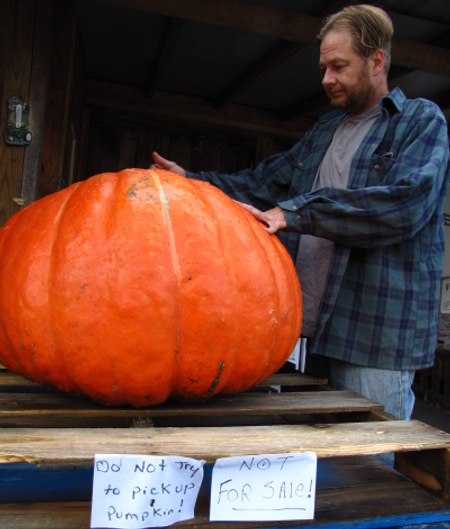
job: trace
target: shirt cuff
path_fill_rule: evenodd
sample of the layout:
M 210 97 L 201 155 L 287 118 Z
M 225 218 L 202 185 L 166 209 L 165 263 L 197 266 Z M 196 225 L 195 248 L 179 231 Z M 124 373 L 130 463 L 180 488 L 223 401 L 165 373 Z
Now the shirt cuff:
M 309 215 L 306 209 L 301 209 L 291 201 L 287 201 L 276 204 L 281 208 L 282 208 L 285 216 L 286 222 L 286 230 L 297 231 L 301 233 L 309 233 L 310 227 L 310 220 Z
M 301 219 L 300 215 L 298 213 L 286 210 L 283 210 L 286 222 L 286 228 L 287 230 L 296 231 L 300 231 L 300 227 Z
M 195 179 L 200 179 L 198 174 L 187 170 L 185 170 L 186 176 L 186 178 Z

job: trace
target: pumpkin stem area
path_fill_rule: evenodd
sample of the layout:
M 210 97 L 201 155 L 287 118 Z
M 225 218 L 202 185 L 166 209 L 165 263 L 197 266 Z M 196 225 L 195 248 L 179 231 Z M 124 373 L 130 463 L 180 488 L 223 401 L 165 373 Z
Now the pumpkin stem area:
M 225 367 L 225 363 L 221 360 L 219 363 L 219 369 L 218 373 L 214 379 L 208 391 L 207 392 L 207 397 L 209 397 L 213 394 L 216 387 L 219 382 L 222 373 Z

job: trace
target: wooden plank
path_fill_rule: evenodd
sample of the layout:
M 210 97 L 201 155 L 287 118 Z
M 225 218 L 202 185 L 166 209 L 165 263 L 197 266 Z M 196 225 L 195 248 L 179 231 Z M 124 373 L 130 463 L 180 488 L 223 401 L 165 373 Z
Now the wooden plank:
M 310 450 L 316 452 L 318 458 L 375 454 L 390 452 L 417 451 L 450 447 L 450 434 L 445 433 L 417 421 L 386 421 L 386 422 L 321 425 L 284 425 L 228 427 L 142 428 L 134 429 L 88 428 L 81 431 L 75 428 L 0 428 L 0 464 L 29 463 L 45 466 L 92 466 L 94 453 L 132 453 L 162 455 L 180 455 L 202 459 L 212 462 L 221 457 L 249 454 L 280 453 L 292 453 Z
M 42 146 L 42 151 L 38 190 L 38 198 L 49 194 L 58 190 L 61 182 L 65 142 L 67 134 L 68 114 L 70 99 L 70 90 L 72 82 L 77 23 L 76 12 L 77 6 L 75 0 L 64 1 L 66 2 L 56 2 L 54 8 L 54 21 L 52 31 L 52 46 L 50 58 L 49 89 L 47 95 L 47 102 L 45 116 L 45 125 Z
M 36 199 L 41 165 L 41 156 L 44 130 L 50 63 L 50 36 L 52 31 L 53 11 L 54 0 L 43 0 L 36 3 L 35 28 L 34 33 L 30 90 L 30 108 L 32 113 L 31 130 L 33 136 L 31 144 L 25 149 L 21 196 L 26 206 Z
M 90 529 L 90 520 L 91 502 L 60 502 L 56 503 L 44 503 L 0 505 L 0 526 L 4 529 Z
M 430 452 L 418 453 L 403 453 L 396 454 L 395 463 L 395 467 L 406 476 L 421 484 L 429 489 L 439 493 L 447 502 L 450 497 L 450 449 L 441 449 Z
M 149 73 L 149 80 L 146 91 L 148 97 L 152 97 L 154 91 L 163 77 L 167 69 L 177 40 L 183 28 L 184 21 L 178 18 L 169 17 L 165 22 L 162 36 L 161 36 L 156 59 Z
M 117 171 L 119 167 L 120 141 L 121 129 L 119 125 L 114 126 L 102 125 L 101 130 L 102 147 L 101 156 L 101 172 Z
M 321 18 L 307 15 L 290 10 L 284 10 L 280 8 L 265 6 L 239 0 L 229 0 L 225 3 L 219 3 L 214 0 L 101 0 L 105 3 L 116 5 L 125 8 L 176 17 L 206 24 L 211 24 L 259 34 L 300 43 L 315 45 L 317 36 L 322 24 Z M 450 77 L 450 50 L 444 47 L 434 46 L 426 43 L 394 37 L 392 45 L 392 63 L 411 68 Z
M 284 388 L 294 387 L 315 386 L 324 386 L 328 384 L 328 380 L 325 378 L 308 375 L 297 372 L 295 373 L 277 373 L 269 377 L 264 381 L 259 384 L 259 386 L 280 386 Z
M 269 7 L 239 0 L 229 0 L 225 3 L 219 3 L 214 0 L 101 0 L 105 3 L 121 7 L 183 19 L 201 23 L 210 24 L 246 31 L 250 31 L 267 36 L 304 43 L 315 43 L 316 36 L 321 27 L 321 18 L 313 17 L 290 10 Z
M 1 126 L 0 159 L 0 225 L 4 224 L 8 218 L 18 211 L 18 205 L 12 200 L 20 197 L 24 153 L 28 146 L 7 145 L 3 138 L 7 120 L 7 101 L 13 96 L 18 96 L 29 104 L 29 96 L 31 69 L 35 0 L 3 0 L 0 4 L 0 120 Z
M 266 389 L 272 387 L 279 387 L 284 390 L 303 388 L 313 386 L 324 386 L 328 383 L 327 379 L 298 373 L 276 373 L 257 385 L 254 389 Z M 26 392 L 30 391 L 43 392 L 48 392 L 55 391 L 49 387 L 39 384 L 20 375 L 9 371 L 5 368 L 0 369 L 0 392 Z
M 152 152 L 155 148 L 156 140 L 156 131 L 140 128 L 138 130 L 137 152 L 136 157 L 136 167 L 143 168 L 148 168 L 153 162 L 152 156 Z
M 177 160 L 177 163 L 183 167 L 191 167 L 192 140 L 192 133 L 171 133 L 170 149 L 168 155 L 172 160 Z
M 133 127 L 124 127 L 121 129 L 120 142 L 119 153 L 118 170 L 136 167 L 137 143 L 138 137 L 138 131 Z
M 258 60 L 239 78 L 232 82 L 220 96 L 216 100 L 216 104 L 219 108 L 223 107 L 233 100 L 233 98 L 247 87 L 264 77 L 267 76 L 277 69 L 288 60 L 303 49 L 305 45 L 282 40 L 272 48 Z
M 416 502 L 416 510 L 410 510 L 408 514 L 391 515 L 388 519 L 382 517 L 366 519 L 363 513 L 368 511 L 365 500 L 360 503 L 360 515 L 355 518 L 348 517 L 346 521 L 338 521 L 334 520 L 330 523 L 317 507 L 316 512 L 316 518 L 314 522 L 277 522 L 276 526 L 306 529 L 364 529 L 380 527 L 404 527 L 409 529 L 440 528 L 448 527 L 450 514 L 448 510 L 416 512 L 421 505 L 420 491 L 412 489 L 408 491 L 403 487 L 397 491 L 388 488 L 369 498 L 379 505 L 383 505 L 385 500 L 403 498 L 407 497 L 407 492 L 412 501 Z M 9 504 L 0 506 L 0 524 L 3 529 L 90 529 L 91 501 L 71 502 L 21 504 Z M 175 527 L 193 529 L 201 528 L 210 529 L 253 529 L 261 527 L 273 527 L 274 523 L 236 522 L 232 523 L 222 522 L 210 522 L 205 514 L 192 520 L 178 523 Z M 351 504 L 352 491 L 346 491 L 346 496 L 340 494 L 341 508 L 336 510 L 342 520 L 346 511 L 347 504 Z M 334 495 L 330 494 L 324 494 L 324 501 Z M 400 501 L 399 510 L 404 506 Z
M 314 522 L 279 522 L 276 526 L 287 527 L 320 527 L 326 523 L 328 528 L 344 527 L 348 529 L 354 527 L 402 527 L 417 523 L 423 524 L 450 520 L 450 512 L 442 502 L 399 474 L 372 458 L 364 458 L 355 465 L 348 459 L 326 460 L 324 469 L 318 469 L 318 484 Z M 8 504 L 0 505 L 0 526 L 4 529 L 89 529 L 91 502 L 87 501 L 62 501 L 21 504 Z M 273 523 L 251 522 L 216 523 L 208 521 L 209 491 L 203 489 L 196 504 L 195 519 L 178 524 L 177 527 L 197 528 L 206 528 L 249 529 L 266 526 L 273 527 Z M 323 479 L 323 470 L 331 475 L 331 479 L 327 476 Z M 339 521 L 346 521 L 344 526 L 339 525 Z M 334 484 L 333 478 L 338 478 L 338 483 Z M 90 497 L 88 486 L 86 499 Z
M 0 371 L 0 392 L 45 392 L 52 391 L 51 389 L 46 387 L 31 380 L 25 378 L 19 375 L 3 370 L 5 371 Z
M 130 115 L 137 114 L 148 119 L 165 119 L 169 121 L 186 122 L 198 125 L 221 128 L 225 127 L 250 131 L 256 133 L 298 139 L 314 124 L 315 120 L 307 117 L 299 117 L 293 120 L 285 121 L 280 120 L 276 112 L 267 111 L 236 104 L 230 104 L 224 109 L 218 109 L 213 102 L 205 99 L 160 91 L 156 91 L 151 99 L 147 98 L 139 89 L 125 85 L 89 79 L 86 85 L 86 104 L 97 109 L 115 110 Z
M 103 127 L 102 123 L 94 120 L 91 120 L 89 124 L 89 130 L 87 143 L 88 143 L 86 162 L 86 177 L 96 175 L 102 172 L 102 141 Z
M 50 418 L 60 415 L 64 417 L 79 416 L 115 417 L 119 416 L 134 417 L 204 416 L 209 417 L 236 415 L 272 415 L 344 413 L 383 410 L 383 406 L 351 391 L 328 391 L 299 393 L 294 392 L 278 393 L 243 393 L 231 395 L 219 395 L 205 402 L 197 403 L 180 403 L 169 401 L 161 405 L 147 408 L 109 407 L 96 403 L 87 398 L 76 398 L 60 393 L 0 393 L 0 420 L 13 417 L 31 417 Z

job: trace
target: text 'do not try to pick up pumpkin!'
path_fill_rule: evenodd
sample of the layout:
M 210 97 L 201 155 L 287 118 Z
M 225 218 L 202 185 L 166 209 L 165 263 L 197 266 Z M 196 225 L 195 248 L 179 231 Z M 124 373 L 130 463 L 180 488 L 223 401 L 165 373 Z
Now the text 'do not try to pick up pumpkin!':
M 184 401 L 201 401 L 219 393 L 234 393 L 255 385 L 280 368 L 292 351 L 300 332 L 301 320 L 301 292 L 292 261 L 276 236 L 270 235 L 243 207 L 209 184 L 156 169 L 129 169 L 116 173 L 100 174 L 34 202 L 13 216 L 0 230 L 0 362 L 12 371 L 67 392 L 84 394 L 105 404 L 143 406 L 159 404 L 171 397 Z

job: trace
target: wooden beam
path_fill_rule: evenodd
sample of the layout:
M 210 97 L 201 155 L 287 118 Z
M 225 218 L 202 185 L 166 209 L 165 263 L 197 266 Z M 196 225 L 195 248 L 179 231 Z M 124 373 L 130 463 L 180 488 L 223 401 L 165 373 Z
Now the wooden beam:
M 36 200 L 40 171 L 45 118 L 49 75 L 50 53 L 50 38 L 52 27 L 54 0 L 43 0 L 36 3 L 35 24 L 30 89 L 30 98 L 29 102 L 32 113 L 31 130 L 33 134 L 32 143 L 25 149 L 22 183 L 21 198 L 26 205 Z
M 300 51 L 304 45 L 287 41 L 282 41 L 273 48 L 259 60 L 252 65 L 242 76 L 229 86 L 225 92 L 219 96 L 216 103 L 219 108 L 223 108 L 228 103 L 239 93 L 248 86 L 274 71 L 283 63 L 288 60 Z
M 392 44 L 392 63 L 401 66 L 409 68 L 413 70 L 419 70 L 450 78 L 450 50 L 445 48 L 438 47 L 427 43 L 415 41 L 407 39 L 394 38 Z
M 450 445 L 450 435 L 414 420 L 408 421 L 394 421 L 325 424 L 326 427 L 310 425 L 233 426 L 217 427 L 83 428 L 82 432 L 77 428 L 0 428 L 0 464 L 23 464 L 28 463 L 45 467 L 54 466 L 59 468 L 92 466 L 96 451 L 100 446 L 104 453 L 174 455 L 197 458 L 213 463 L 218 458 L 249 454 L 272 454 L 314 451 L 318 458 L 328 458 L 414 451 L 448 449 Z
M 217 106 L 220 108 L 224 106 L 236 96 L 240 92 L 248 86 L 265 76 L 271 73 L 292 57 L 301 51 L 305 46 L 304 44 L 296 43 L 289 41 L 282 40 L 273 48 L 248 69 L 242 76 L 229 86 L 217 100 Z M 321 19 L 331 13 L 335 12 L 352 3 L 352 0 L 336 0 L 330 3 L 325 9 L 321 9 L 317 14 Z M 293 115 L 289 113 L 290 108 L 281 119 L 291 119 L 302 114 L 298 112 Z M 302 103 L 299 104 L 302 108 Z
M 440 495 L 444 500 L 448 501 L 450 492 L 450 453 L 449 449 L 442 448 L 437 450 L 421 452 L 399 453 L 395 454 L 395 468 L 403 474 L 409 477 L 420 484 Z
M 151 72 L 147 91 L 147 95 L 151 98 L 157 87 L 158 79 L 161 79 L 166 68 L 170 60 L 175 44 L 184 24 L 183 20 L 170 17 L 166 21 L 161 39 L 159 52 L 157 54 L 157 59 Z
M 94 80 L 88 80 L 86 94 L 86 104 L 93 109 L 106 109 L 116 112 L 122 112 L 149 118 L 183 121 L 220 128 L 224 127 L 258 133 L 264 133 L 281 137 L 299 138 L 313 125 L 315 120 L 307 118 L 282 122 L 275 113 L 233 104 L 228 105 L 226 110 L 217 109 L 211 101 L 194 97 L 157 91 L 151 99 L 145 96 L 141 90 L 133 87 Z
M 321 26 L 321 19 L 296 12 L 250 3 L 243 0 L 227 0 L 227 2 L 218 2 L 214 0 L 101 0 L 102 2 L 129 9 L 179 18 L 202 23 L 221 26 L 304 44 L 315 44 L 317 35 Z M 443 76 L 450 77 L 450 50 L 445 48 L 407 39 L 394 38 L 392 46 L 392 63 L 432 73 Z
M 34 0 L 7 0 L 0 3 L 0 115 L 1 128 L 0 149 L 0 226 L 4 223 L 8 218 L 18 211 L 18 206 L 15 200 L 20 199 L 20 191 L 25 151 L 30 146 L 8 145 L 4 140 L 4 133 L 6 126 L 8 109 L 7 102 L 13 96 L 20 96 L 25 103 L 29 103 L 30 78 L 31 74 L 33 33 L 35 4 Z
M 272 37 L 299 42 L 304 44 L 313 42 L 320 27 L 320 19 L 277 8 L 273 8 L 259 5 L 240 0 L 228 0 L 224 2 L 218 2 L 214 0 L 101 0 L 102 2 L 129 9 L 133 9 L 145 12 L 174 17 L 196 22 L 226 27 L 248 32 L 252 32 Z
M 223 107 L 230 101 L 240 92 L 248 86 L 268 75 L 278 68 L 285 62 L 298 53 L 306 46 L 304 44 L 283 40 L 270 50 L 247 70 L 242 76 L 229 86 L 217 100 L 217 107 Z M 335 12 L 350 4 L 352 0 L 336 0 L 328 5 L 325 9 L 316 14 L 322 18 L 330 13 Z

